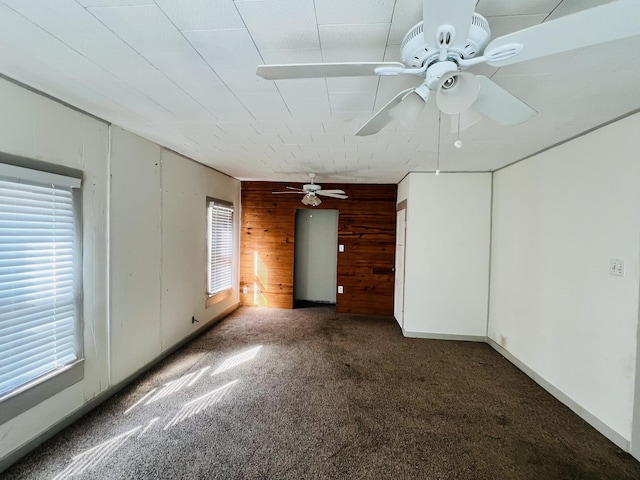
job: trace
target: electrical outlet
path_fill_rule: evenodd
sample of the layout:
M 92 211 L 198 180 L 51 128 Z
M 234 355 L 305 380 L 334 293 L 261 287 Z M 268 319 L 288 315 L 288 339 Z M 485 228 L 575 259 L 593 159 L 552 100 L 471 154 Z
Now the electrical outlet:
M 620 259 L 612 259 L 614 258 L 610 259 L 610 265 L 609 274 L 611 275 L 620 276 L 624 277 L 625 273 L 625 261 Z
M 342 294 L 344 293 L 344 289 L 343 286 L 338 286 L 338 291 L 337 289 L 338 294 Z
M 248 286 L 245 285 L 243 288 L 243 294 L 248 294 Z
M 339 252 L 344 252 L 345 250 L 345 246 L 342 244 L 340 244 L 339 247 Z

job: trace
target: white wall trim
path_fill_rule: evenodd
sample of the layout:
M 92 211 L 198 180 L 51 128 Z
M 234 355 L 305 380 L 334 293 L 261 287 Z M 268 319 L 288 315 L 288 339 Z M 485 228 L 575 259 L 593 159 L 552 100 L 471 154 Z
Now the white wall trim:
M 574 401 L 527 366 L 521 361 L 490 338 L 483 336 L 462 335 L 416 332 L 407 331 L 403 329 L 402 332 L 405 337 L 439 340 L 447 340 L 481 342 L 486 343 L 513 364 L 545 390 L 570 409 L 618 447 L 638 458 L 640 449 L 640 445 L 633 444 L 601 421 Z M 634 433 L 638 434 L 640 427 L 640 418 L 635 418 L 634 427 Z M 640 400 L 636 394 L 636 414 L 640 408 Z M 636 388 L 636 393 L 640 393 L 640 388 Z
M 490 338 L 488 338 L 487 343 L 498 352 L 543 388 L 593 427 L 616 445 L 625 451 L 630 452 L 631 443 L 578 404 L 564 393 L 544 379 L 525 364 Z
M 636 362 L 635 377 L 634 400 L 632 408 L 632 427 L 630 447 L 629 453 L 637 459 L 640 460 L 640 317 L 638 321 L 636 347 Z
M 157 357 L 117 384 L 105 390 L 79 408 L 49 427 L 36 437 L 30 440 L 0 459 L 0 473 L 7 469 L 13 464 L 61 431 L 75 422 L 121 390 L 151 368 L 183 346 L 208 330 L 240 307 L 240 303 L 236 302 L 195 331 L 162 353 Z
M 486 336 L 467 335 L 451 334 L 431 333 L 427 332 L 416 332 L 408 331 L 402 328 L 402 332 L 405 337 L 412 338 L 417 338 L 437 340 L 450 340 L 459 341 L 482 342 L 486 343 L 487 339 Z

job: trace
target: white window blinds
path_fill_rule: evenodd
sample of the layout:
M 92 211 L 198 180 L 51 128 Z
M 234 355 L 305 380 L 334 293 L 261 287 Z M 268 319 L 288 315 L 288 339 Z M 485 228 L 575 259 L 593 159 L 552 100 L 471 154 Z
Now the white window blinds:
M 208 200 L 208 218 L 209 226 L 208 230 L 209 240 L 208 295 L 212 296 L 222 291 L 232 287 L 233 249 L 233 205 L 213 200 Z
M 71 178 L 55 181 L 66 185 L 34 183 L 30 175 L 14 177 L 14 173 L 24 169 L 4 165 L 0 172 L 0 398 L 21 387 L 78 359 L 79 353 L 78 331 L 77 254 L 78 244 L 72 186 L 79 186 L 79 180 Z

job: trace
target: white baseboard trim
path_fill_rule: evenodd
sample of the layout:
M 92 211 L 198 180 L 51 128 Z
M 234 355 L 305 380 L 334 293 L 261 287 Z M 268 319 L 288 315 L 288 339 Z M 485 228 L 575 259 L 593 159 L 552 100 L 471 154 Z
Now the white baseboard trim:
M 626 452 L 630 452 L 631 442 L 605 424 L 591 413 L 586 410 L 557 388 L 551 384 L 490 338 L 487 338 L 487 343 L 499 353 L 513 364 L 548 392 L 565 405 L 599 432 L 615 444 Z
M 405 337 L 412 338 L 418 338 L 440 340 L 454 340 L 459 341 L 482 342 L 486 342 L 486 336 L 482 335 L 470 335 L 448 334 L 417 332 L 408 331 L 403 328 L 402 332 Z
M 85 415 L 118 392 L 128 385 L 134 380 L 165 358 L 207 330 L 234 311 L 241 305 L 237 302 L 213 318 L 205 324 L 168 349 L 163 352 L 153 360 L 122 381 L 112 386 L 84 404 L 74 411 L 45 430 L 37 436 L 26 442 L 0 459 L 0 474 L 13 464 L 46 441 Z

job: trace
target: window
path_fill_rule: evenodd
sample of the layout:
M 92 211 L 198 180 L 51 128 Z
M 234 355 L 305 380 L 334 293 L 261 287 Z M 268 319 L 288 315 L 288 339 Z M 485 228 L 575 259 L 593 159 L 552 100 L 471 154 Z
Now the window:
M 207 203 L 208 231 L 208 277 L 207 296 L 212 297 L 232 289 L 233 255 L 233 204 L 208 198 Z
M 78 221 L 80 178 L 71 177 L 0 163 L 0 411 L 0 423 L 20 413 L 82 378 L 82 356 L 80 318 L 80 240 Z

